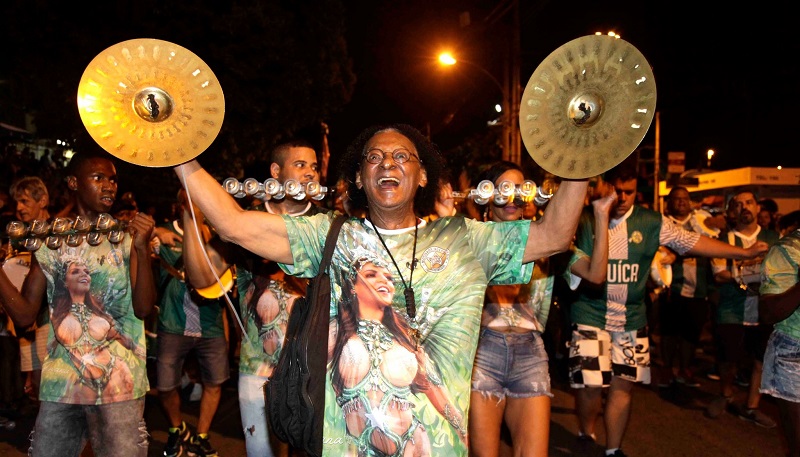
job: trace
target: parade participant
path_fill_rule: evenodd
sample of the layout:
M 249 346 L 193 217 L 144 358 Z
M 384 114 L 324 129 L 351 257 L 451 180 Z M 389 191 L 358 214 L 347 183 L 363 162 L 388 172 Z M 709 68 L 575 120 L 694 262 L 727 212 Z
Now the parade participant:
M 664 301 L 660 307 L 660 324 L 661 343 L 660 348 L 663 365 L 663 372 L 659 377 L 659 386 L 665 386 L 679 383 L 696 388 L 699 384 L 690 366 L 702 331 L 709 318 L 708 294 L 712 279 L 709 258 L 702 256 L 678 256 L 671 264 L 672 280 Z M 667 217 L 675 224 L 687 230 L 715 237 L 719 230 L 713 231 L 705 226 L 693 210 L 689 193 L 685 187 L 679 186 L 671 189 L 667 199 Z M 674 365 L 675 359 L 679 360 L 676 374 Z
M 645 304 L 644 299 L 650 266 L 659 246 L 667 246 L 681 255 L 689 254 L 719 257 L 752 258 L 767 250 L 766 244 L 759 243 L 747 249 L 726 244 L 712 238 L 682 229 L 657 212 L 634 205 L 637 192 L 637 177 L 634 155 L 606 173 L 605 180 L 615 188 L 618 199 L 612 210 L 608 239 L 609 246 L 608 267 L 605 287 L 598 289 L 583 288 L 571 308 L 573 331 L 570 347 L 570 385 L 576 392 L 576 407 L 579 424 L 579 441 L 594 442 L 596 421 L 603 407 L 603 388 L 609 388 L 604 413 L 607 440 L 606 455 L 624 456 L 621 446 L 631 411 L 632 390 L 634 383 L 650 384 L 650 357 Z M 586 212 L 580 223 L 576 236 L 576 251 L 573 262 L 593 250 L 595 228 L 590 214 Z M 571 268 L 571 274 L 581 277 L 581 272 Z
M 759 387 L 761 383 L 762 364 L 771 326 L 759 325 L 758 308 L 762 256 L 744 261 L 735 261 L 718 258 L 712 259 L 712 268 L 719 291 L 719 300 L 715 314 L 715 334 L 717 362 L 720 376 L 719 396 L 710 402 L 706 409 L 706 415 L 711 418 L 717 418 L 730 407 L 741 418 L 766 428 L 776 427 L 776 421 L 758 410 L 760 399 Z M 729 244 L 746 248 L 758 243 L 772 245 L 779 239 L 778 232 L 762 228 L 757 221 L 759 206 L 755 193 L 750 189 L 736 191 L 729 205 L 737 210 L 736 225 L 720 237 Z M 736 370 L 748 365 L 752 368 L 745 403 L 740 405 L 734 403 Z
M 391 306 L 407 321 L 414 347 L 423 347 L 429 361 L 423 372 L 428 381 L 420 385 L 447 389 L 450 402 L 443 418 L 436 400 L 426 395 L 417 395 L 412 403 L 402 402 L 386 405 L 387 409 L 411 408 L 422 428 L 406 427 L 425 431 L 436 455 L 467 455 L 467 444 L 462 440 L 463 420 L 469 408 L 469 383 L 477 340 L 484 289 L 489 284 L 527 283 L 533 268 L 532 261 L 568 249 L 587 187 L 587 181 L 564 181 L 540 222 L 518 221 L 493 225 L 459 217 L 444 217 L 425 224 L 419 217 L 433 212 L 433 200 L 438 196 L 444 162 L 437 148 L 417 129 L 403 124 L 370 127 L 361 133 L 342 156 L 340 172 L 348 183 L 348 195 L 356 205 L 367 207 L 367 218 L 350 218 L 341 229 L 331 266 L 332 317 L 338 315 L 338 305 L 344 287 L 343 274 L 356 259 L 356 246 L 379 254 L 400 281 Z M 333 214 L 293 217 L 243 210 L 195 160 L 174 169 L 191 196 L 221 236 L 269 260 L 279 262 L 286 272 L 308 278 L 316 275 L 323 245 Z M 372 443 L 358 443 L 353 440 L 329 376 L 325 407 L 324 452 L 331 455 L 355 454 L 376 455 L 382 452 Z M 386 414 L 368 414 L 366 426 L 387 433 Z M 356 387 L 350 396 L 378 394 L 369 381 Z M 335 340 L 336 325 L 332 325 L 328 348 Z M 401 454 L 403 449 L 394 449 L 390 454 Z M 387 343 L 390 352 L 398 343 Z
M 800 230 L 795 226 L 771 247 L 762 264 L 762 273 L 764 278 L 760 286 L 759 310 L 760 322 L 765 325 L 774 325 L 763 360 L 763 371 L 759 393 L 770 395 L 776 399 L 780 413 L 782 430 L 788 446 L 788 457 L 800 457 L 800 358 L 796 357 L 800 349 L 800 260 Z M 782 217 L 778 222 L 779 229 L 783 231 L 800 221 L 800 211 L 795 211 Z
M 153 309 L 157 298 L 147 245 L 155 223 L 149 216 L 138 213 L 128 225 L 128 231 L 122 239 L 113 243 L 104 235 L 97 245 L 85 241 L 76 246 L 62 242 L 56 249 L 44 245 L 34 253 L 30 271 L 19 293 L 4 272 L 0 274 L 0 295 L 8 312 L 17 325 L 28 326 L 34 321 L 45 293 L 48 297 L 50 318 L 54 328 L 48 344 L 49 349 L 42 368 L 39 411 L 31 437 L 30 456 L 79 456 L 88 439 L 96 456 L 147 456 L 148 436 L 143 417 L 145 395 L 149 388 L 146 372 L 144 319 Z M 117 191 L 117 173 L 113 162 L 104 154 L 81 151 L 70 160 L 66 184 L 73 194 L 73 216 L 90 221 L 111 210 Z
M 548 319 L 555 277 L 550 270 L 549 259 L 545 258 L 535 262 L 535 268 L 530 282 L 524 285 L 495 285 L 487 287 L 481 322 L 481 331 L 473 369 L 469 424 L 470 452 L 476 456 L 498 456 L 500 450 L 502 425 L 504 421 L 509 428 L 513 455 L 544 456 L 548 454 L 551 392 L 548 357 L 542 337 Z M 491 165 L 478 177 L 478 181 L 489 180 L 496 186 L 507 180 L 517 186 L 523 185 L 524 177 L 521 168 L 513 162 L 501 161 Z M 493 198 L 485 207 L 485 220 L 495 222 L 522 220 L 526 202 L 520 199 L 497 205 Z M 602 249 L 591 258 L 598 273 L 593 276 L 598 283 L 605 279 L 607 249 Z M 617 194 L 610 192 L 608 198 L 595 200 L 594 205 L 598 219 L 607 221 L 609 208 Z M 578 268 L 592 268 L 586 259 Z M 607 236 L 607 230 L 598 230 L 598 237 Z M 607 246 L 600 241 L 597 246 Z
M 208 434 L 221 397 L 222 384 L 229 379 L 228 348 L 224 325 L 225 298 L 206 299 L 198 294 L 192 293 L 184 281 L 183 270 L 189 262 L 185 252 L 185 241 L 188 236 L 194 234 L 194 226 L 189 218 L 182 216 L 168 224 L 165 228 L 181 236 L 184 242 L 176 242 L 171 245 L 156 245 L 156 254 L 160 259 L 160 274 L 161 292 L 157 332 L 157 387 L 161 404 L 169 424 L 168 436 L 163 455 L 167 457 L 176 457 L 185 450 L 193 454 L 208 457 L 218 455 L 208 439 Z M 195 434 L 191 432 L 182 418 L 180 390 L 185 360 L 192 350 L 200 369 L 202 388 L 200 399 L 200 411 Z M 180 189 L 177 196 L 178 206 L 182 214 L 188 212 L 185 190 Z M 205 230 L 204 236 L 210 237 L 212 232 Z M 202 221 L 202 214 L 197 215 Z
M 270 438 L 264 399 L 264 386 L 278 361 L 284 341 L 288 318 L 295 301 L 306 293 L 307 280 L 287 275 L 273 262 L 267 262 L 230 243 L 222 245 L 216 242 L 206 247 L 209 252 L 218 254 L 224 261 L 217 262 L 213 274 L 201 252 L 188 248 L 186 252 L 188 278 L 192 285 L 199 288 L 212 287 L 230 266 L 235 264 L 239 294 L 239 314 L 248 335 L 241 340 L 238 385 L 240 413 L 248 457 L 285 456 L 288 451 L 286 444 Z M 283 141 L 272 148 L 269 167 L 253 167 L 252 172 L 260 178 L 267 176 L 284 183 L 292 178 L 302 185 L 319 181 L 318 160 L 313 146 L 307 141 L 300 139 Z M 272 198 L 255 207 L 270 214 L 296 216 L 308 216 L 328 212 L 322 206 L 313 204 L 308 197 L 299 200 L 287 195 L 283 198 Z M 193 231 L 188 231 L 184 246 L 195 247 L 198 241 Z M 194 224 L 190 219 L 184 224 Z M 198 220 L 202 227 L 204 221 Z
M 22 373 L 26 373 L 25 390 L 29 397 L 38 400 L 41 369 L 45 354 L 49 329 L 49 314 L 46 306 L 42 306 L 34 324 L 28 331 L 18 335 L 19 339 L 20 365 Z M 39 177 L 31 176 L 21 178 L 12 185 L 10 191 L 11 197 L 16 201 L 16 216 L 19 221 L 30 224 L 37 220 L 43 222 L 50 220 L 50 215 L 48 209 L 50 203 L 48 190 L 44 182 Z M 18 281 L 26 276 L 30 268 L 30 253 L 21 248 L 8 245 L 6 250 L 7 254 L 4 265 L 7 273 L 13 269 Z

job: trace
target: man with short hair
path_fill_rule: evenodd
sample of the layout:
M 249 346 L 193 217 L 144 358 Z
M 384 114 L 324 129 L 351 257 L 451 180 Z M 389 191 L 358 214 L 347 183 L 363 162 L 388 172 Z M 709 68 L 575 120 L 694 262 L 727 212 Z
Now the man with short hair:
M 576 406 L 579 423 L 579 442 L 590 443 L 595 440 L 595 422 L 603 407 L 602 389 L 609 388 L 604 414 L 607 440 L 606 455 L 624 456 L 621 446 L 631 412 L 632 390 L 634 383 L 650 384 L 650 360 L 645 298 L 650 266 L 659 246 L 667 246 L 680 255 L 702 255 L 718 257 L 751 258 L 767 250 L 766 244 L 759 243 L 748 248 L 728 245 L 712 238 L 688 231 L 673 223 L 660 213 L 634 205 L 638 187 L 634 155 L 605 174 L 605 180 L 615 188 L 619 198 L 611 210 L 608 241 L 609 249 L 606 283 L 600 288 L 582 287 L 571 309 L 573 332 L 570 347 L 570 386 L 576 390 Z M 594 221 L 590 211 L 585 211 L 579 223 L 575 243 L 576 249 L 571 265 L 594 250 Z M 571 268 L 572 275 L 579 275 L 575 268 Z
M 45 356 L 48 334 L 50 328 L 47 307 L 42 306 L 34 324 L 24 333 L 18 332 L 21 372 L 26 373 L 25 390 L 31 398 L 38 398 L 42 364 Z M 51 218 L 48 210 L 49 204 L 49 192 L 44 182 L 38 176 L 22 177 L 11 186 L 10 193 L 16 204 L 16 217 L 22 222 L 29 224 L 36 220 L 47 221 Z M 22 274 L 26 277 L 30 267 L 30 252 L 15 249 L 11 245 L 5 262 L 11 262 L 17 274 Z
M 246 331 L 241 342 L 238 385 L 240 412 L 248 456 L 287 455 L 288 449 L 286 444 L 270 438 L 265 407 L 264 386 L 276 365 L 282 348 L 289 315 L 296 300 L 305 295 L 307 280 L 285 274 L 275 262 L 268 262 L 230 243 L 221 244 L 212 242 L 208 249 L 221 252 L 226 262 L 215 266 L 216 275 L 220 276 L 232 265 L 236 266 L 239 294 L 240 316 Z M 320 179 L 316 153 L 311 144 L 305 140 L 291 139 L 276 145 L 272 150 L 268 170 L 253 170 L 259 180 L 267 175 L 282 184 L 294 179 L 303 186 Z M 198 244 L 194 233 L 187 231 L 184 240 L 186 246 L 187 276 L 195 287 L 212 287 L 217 281 L 200 251 L 190 249 Z M 299 200 L 287 195 L 282 198 L 270 198 L 254 208 L 274 214 L 296 216 L 318 214 L 329 210 L 313 203 L 307 196 Z
M 663 365 L 663 372 L 659 380 L 659 386 L 669 386 L 677 382 L 692 387 L 700 386 L 690 367 L 703 328 L 709 317 L 709 304 L 707 298 L 712 279 L 710 267 L 710 261 L 706 256 L 677 256 L 671 265 L 672 273 L 672 280 L 663 303 L 660 307 L 661 355 Z M 688 190 L 684 186 L 673 187 L 667 198 L 667 216 L 671 222 L 687 230 L 714 237 L 718 236 L 719 231 L 706 226 L 693 208 Z M 677 357 L 678 362 L 677 373 L 675 373 L 674 361 Z
M 0 273 L 0 298 L 15 324 L 24 327 L 34 323 L 46 292 L 52 328 L 48 343 L 50 348 L 42 368 L 39 411 L 31 438 L 29 454 L 35 457 L 79 456 L 88 439 L 95 456 L 147 456 L 148 436 L 143 416 L 146 394 L 149 388 L 146 372 L 146 345 L 143 319 L 153 310 L 157 295 L 151 268 L 148 243 L 155 222 L 149 216 L 139 212 L 128 225 L 126 232 L 93 231 L 75 238 L 55 235 L 34 252 L 29 273 L 20 293 L 4 272 Z M 107 154 L 93 151 L 82 151 L 71 158 L 66 183 L 73 196 L 72 222 L 78 218 L 95 226 L 101 217 L 106 217 L 114 202 L 118 188 L 116 167 Z
M 715 313 L 717 353 L 717 361 L 720 372 L 720 395 L 707 406 L 706 415 L 711 418 L 717 418 L 730 407 L 741 418 L 766 428 L 776 427 L 776 421 L 758 410 L 760 399 L 759 387 L 761 383 L 763 357 L 771 330 L 769 326 L 759 325 L 758 314 L 762 256 L 753 259 L 741 261 L 718 258 L 712 260 L 714 278 L 719 287 L 719 302 Z M 737 191 L 731 199 L 730 206 L 736 210 L 736 224 L 732 229 L 721 235 L 721 239 L 734 246 L 747 248 L 760 242 L 772 246 L 780 238 L 776 231 L 761 228 L 756 218 L 760 208 L 755 191 L 748 189 Z M 734 405 L 734 385 L 737 369 L 750 361 L 752 369 L 745 405 Z

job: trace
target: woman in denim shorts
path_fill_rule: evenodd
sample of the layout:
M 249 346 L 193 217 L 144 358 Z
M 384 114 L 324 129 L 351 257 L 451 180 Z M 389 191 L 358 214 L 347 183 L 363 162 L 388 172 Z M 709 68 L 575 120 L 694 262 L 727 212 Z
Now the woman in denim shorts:
M 481 322 L 481 331 L 473 369 L 469 425 L 470 453 L 476 456 L 498 456 L 501 444 L 501 429 L 504 418 L 515 449 L 525 449 L 535 456 L 548 456 L 551 393 L 548 358 L 542 337 L 550 309 L 554 278 L 548 271 L 548 258 L 537 261 L 530 283 L 522 285 L 500 285 L 488 287 Z M 518 220 L 523 217 L 524 206 L 534 204 L 515 194 L 515 198 L 494 198 L 485 208 L 483 220 L 497 222 Z M 490 166 L 481 175 L 480 180 L 490 180 L 498 189 L 505 180 L 519 188 L 524 181 L 522 169 L 513 162 L 500 161 Z M 610 199 L 604 210 L 607 218 Z M 605 264 L 600 275 L 605 276 Z
M 761 322 L 768 325 L 775 324 L 764 356 L 760 393 L 774 396 L 780 409 L 782 429 L 789 448 L 788 456 L 800 457 L 800 306 L 800 274 L 798 266 L 800 262 L 800 229 L 794 228 L 791 232 L 782 237 L 767 253 L 762 266 L 763 280 L 760 287 L 759 316 Z M 795 211 L 782 217 L 779 225 L 784 225 L 791 221 L 800 221 L 800 211 Z

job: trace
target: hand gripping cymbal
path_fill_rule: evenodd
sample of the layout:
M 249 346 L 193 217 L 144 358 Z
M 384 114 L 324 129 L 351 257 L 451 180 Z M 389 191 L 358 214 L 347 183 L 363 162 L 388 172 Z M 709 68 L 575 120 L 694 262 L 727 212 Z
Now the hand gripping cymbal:
M 146 167 L 165 167 L 178 165 L 196 157 L 208 148 L 219 133 L 223 121 L 225 105 L 222 89 L 212 70 L 194 53 L 176 44 L 155 39 L 134 39 L 116 44 L 104 50 L 93 59 L 84 72 L 79 84 L 77 100 L 82 122 L 95 141 L 104 149 L 121 160 Z
M 628 42 L 606 35 L 589 35 L 570 41 L 552 52 L 534 71 L 524 91 L 519 113 L 520 129 L 523 142 L 533 160 L 548 172 L 564 178 L 581 179 L 599 175 L 617 165 L 630 155 L 642 141 L 654 116 L 656 101 L 656 87 L 651 67 L 641 53 Z

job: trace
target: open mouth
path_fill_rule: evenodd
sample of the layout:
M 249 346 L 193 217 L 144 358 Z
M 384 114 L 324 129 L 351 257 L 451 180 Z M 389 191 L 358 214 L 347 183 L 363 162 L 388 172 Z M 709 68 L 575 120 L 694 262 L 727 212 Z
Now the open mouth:
M 379 178 L 378 181 L 379 186 L 383 187 L 384 186 L 399 186 L 400 182 L 400 180 L 396 178 L 388 177 L 384 177 L 386 178 Z

